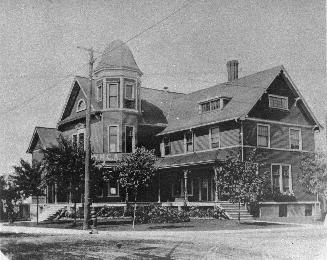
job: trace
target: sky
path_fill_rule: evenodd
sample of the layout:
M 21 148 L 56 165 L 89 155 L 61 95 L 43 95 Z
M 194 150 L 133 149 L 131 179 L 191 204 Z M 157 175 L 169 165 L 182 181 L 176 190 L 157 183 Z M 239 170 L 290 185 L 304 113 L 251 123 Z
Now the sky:
M 161 89 L 167 86 L 169 90 L 187 93 L 227 81 L 226 62 L 233 59 L 239 60 L 239 73 L 240 77 L 283 64 L 298 88 L 321 123 L 325 124 L 327 90 L 326 85 L 326 5 L 324 0 L 247 0 L 185 0 L 131 0 L 55 1 L 29 1 L 1 0 L 0 5 L 0 105 L 0 174 L 9 174 L 12 170 L 12 166 L 19 163 L 20 158 L 31 160 L 31 156 L 26 153 L 35 126 L 56 127 L 75 74 L 87 76 L 88 66 L 88 55 L 77 46 L 92 47 L 97 51 L 95 56 L 100 56 L 106 45 L 117 38 L 126 41 L 182 6 L 183 8 L 164 22 L 128 42 L 137 63 L 144 74 L 142 78 L 142 86 Z M 316 142 L 318 147 L 326 147 L 324 133 L 320 133 Z

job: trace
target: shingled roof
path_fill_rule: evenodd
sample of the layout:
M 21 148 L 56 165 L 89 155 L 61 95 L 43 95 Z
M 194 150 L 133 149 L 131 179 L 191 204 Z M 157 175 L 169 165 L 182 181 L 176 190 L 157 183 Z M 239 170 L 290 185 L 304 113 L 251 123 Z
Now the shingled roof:
M 139 72 L 141 75 L 142 73 L 138 66 L 130 49 L 129 48 L 123 41 L 119 40 L 114 40 L 106 47 L 99 63 L 95 68 L 95 72 L 99 71 L 99 70 L 108 68 L 110 69 L 115 68 L 130 69 Z
M 60 133 L 56 128 L 39 127 L 35 127 L 33 135 L 26 153 L 32 153 L 39 139 L 40 141 L 43 149 L 49 148 L 55 146 L 59 145 L 58 144 L 57 138 L 59 137 Z
M 228 82 L 216 85 L 208 88 L 193 92 L 175 99 L 171 107 L 170 112 L 167 118 L 168 125 L 159 135 L 180 131 L 205 125 L 212 124 L 224 121 L 236 119 L 246 116 L 273 81 L 279 74 L 285 72 L 285 68 L 282 66 L 278 66 L 270 69 L 266 70 Z M 227 97 L 231 99 L 222 110 L 218 110 L 207 113 L 199 113 L 199 102 L 206 100 L 209 100 L 216 97 Z M 307 110 L 319 126 L 319 123 L 316 119 L 303 99 L 304 105 Z M 301 97 L 301 95 L 295 86 L 293 86 L 294 91 Z

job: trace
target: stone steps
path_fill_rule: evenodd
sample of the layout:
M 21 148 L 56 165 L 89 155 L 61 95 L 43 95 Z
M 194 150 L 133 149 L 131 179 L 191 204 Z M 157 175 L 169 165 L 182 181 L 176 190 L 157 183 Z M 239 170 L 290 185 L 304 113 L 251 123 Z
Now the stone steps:
M 219 205 L 226 213 L 229 217 L 231 219 L 238 219 L 239 211 L 240 211 L 240 219 L 243 220 L 252 220 L 253 218 L 253 217 L 243 205 L 241 205 L 240 209 L 238 203 L 235 203 L 235 204 L 228 201 L 219 201 Z

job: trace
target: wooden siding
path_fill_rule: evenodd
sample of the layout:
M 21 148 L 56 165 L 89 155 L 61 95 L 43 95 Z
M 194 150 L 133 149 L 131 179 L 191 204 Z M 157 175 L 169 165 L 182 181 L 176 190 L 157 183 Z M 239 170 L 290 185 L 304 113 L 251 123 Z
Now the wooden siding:
M 296 97 L 286 83 L 282 76 L 278 76 L 273 82 L 267 91 L 249 113 L 249 117 L 254 117 L 264 119 L 290 123 L 304 125 L 314 125 L 315 123 L 307 117 L 300 105 L 301 101 L 296 103 L 295 100 Z M 288 97 L 288 106 L 289 110 L 287 111 L 273 108 L 269 108 L 269 104 L 268 95 L 270 94 L 284 96 Z
M 220 147 L 226 147 L 240 145 L 240 128 L 239 124 L 233 121 L 226 123 L 224 123 L 219 125 L 220 133 Z
M 170 135 L 171 153 L 171 155 L 181 154 L 184 153 L 184 133 L 178 133 Z
M 198 151 L 211 149 L 210 148 L 209 132 L 209 128 L 202 128 L 194 130 L 194 151 Z
M 289 129 L 294 127 L 286 125 L 274 124 L 270 123 L 270 138 L 270 144 L 271 144 L 270 148 L 286 149 L 290 149 L 289 138 Z M 261 122 L 249 121 L 245 121 L 243 125 L 244 125 L 244 145 L 257 146 L 257 124 L 266 124 L 268 123 Z M 304 127 L 295 127 L 296 128 L 301 129 L 302 141 L 302 150 L 309 151 L 314 151 L 315 147 L 314 140 L 314 133 L 312 129 Z
M 302 188 L 297 180 L 298 176 L 300 172 L 300 164 L 301 160 L 304 156 L 308 154 L 300 151 L 286 151 L 270 150 L 259 148 L 257 150 L 258 158 L 258 162 L 262 164 L 259 168 L 259 172 L 265 173 L 269 175 L 271 180 L 271 164 L 275 163 L 278 164 L 287 164 L 291 165 L 292 183 L 292 188 L 295 195 L 298 201 L 309 201 L 315 200 L 314 196 L 304 192 L 303 188 Z M 249 148 L 244 149 L 245 158 L 247 158 L 251 150 L 253 149 Z

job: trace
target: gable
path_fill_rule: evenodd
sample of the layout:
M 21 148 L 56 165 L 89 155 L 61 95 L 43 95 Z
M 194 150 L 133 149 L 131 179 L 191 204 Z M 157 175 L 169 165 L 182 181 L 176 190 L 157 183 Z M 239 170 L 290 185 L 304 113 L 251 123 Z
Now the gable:
M 70 118 L 72 119 L 81 115 L 82 114 L 86 115 L 85 114 L 85 111 L 77 112 L 78 101 L 79 102 L 82 98 L 86 103 L 86 97 L 80 87 L 76 81 L 75 81 L 74 85 L 72 89 L 69 97 L 65 107 L 64 112 L 61 119 L 62 120 Z
M 304 107 L 301 101 L 296 101 L 299 97 L 298 93 L 291 89 L 286 81 L 284 76 L 280 73 L 274 80 L 263 94 L 259 100 L 254 106 L 249 113 L 248 116 L 267 120 L 271 120 L 302 125 L 315 125 L 315 121 L 308 112 L 306 112 Z M 283 96 L 288 98 L 288 110 L 277 109 L 269 107 L 269 95 Z

